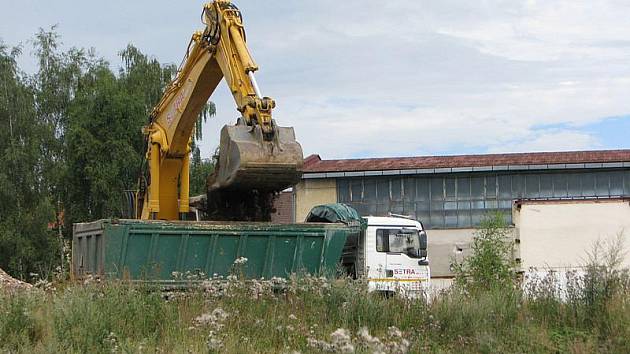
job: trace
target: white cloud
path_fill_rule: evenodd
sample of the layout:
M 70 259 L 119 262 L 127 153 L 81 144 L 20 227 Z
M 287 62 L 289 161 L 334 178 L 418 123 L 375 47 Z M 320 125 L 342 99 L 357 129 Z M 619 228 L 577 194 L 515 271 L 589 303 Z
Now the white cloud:
M 604 147 L 600 133 L 584 131 L 583 127 L 608 117 L 630 114 L 630 23 L 630 2 L 613 0 L 483 1 L 339 1 L 327 0 L 303 2 L 238 0 L 237 4 L 243 13 L 249 46 L 260 67 L 257 77 L 263 93 L 272 96 L 278 103 L 274 116 L 281 126 L 294 126 L 306 153 L 319 153 L 324 157 L 381 156 L 479 152 L 584 149 Z M 76 7 L 73 1 L 62 0 L 49 11 L 42 11 L 35 0 L 25 0 L 10 12 L 30 13 L 29 21 L 18 21 L 0 14 L 0 32 L 24 40 L 39 27 L 58 22 L 66 43 L 82 46 L 94 46 L 113 63 L 117 63 L 116 53 L 130 41 L 165 62 L 179 63 L 191 32 L 200 27 L 198 17 L 203 2 L 174 7 L 166 0 L 127 2 L 118 0 L 112 5 L 99 8 L 98 25 L 92 25 L 91 17 L 82 16 L 91 6 Z M 205 155 L 209 156 L 217 144 L 220 127 L 235 120 L 237 113 L 227 88 L 222 83 L 211 99 L 217 104 L 218 116 L 206 125 L 201 145 Z

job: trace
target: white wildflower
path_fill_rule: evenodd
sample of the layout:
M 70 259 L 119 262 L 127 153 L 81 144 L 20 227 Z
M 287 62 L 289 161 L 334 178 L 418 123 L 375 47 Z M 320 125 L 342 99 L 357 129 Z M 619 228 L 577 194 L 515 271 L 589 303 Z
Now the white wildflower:
M 213 321 L 212 315 L 207 313 L 205 313 L 201 315 L 196 317 L 193 321 L 193 323 L 197 326 L 205 326 L 209 324 Z
M 402 338 L 402 333 L 398 328 L 394 326 L 390 326 L 389 328 L 388 326 L 388 335 L 391 337 Z
M 239 265 L 244 264 L 248 261 L 248 258 L 244 257 L 240 257 L 238 258 L 233 262 L 235 265 Z
M 342 353 L 353 353 L 355 349 L 349 332 L 346 329 L 340 328 L 330 334 L 331 339 L 331 343 L 334 349 Z
M 214 350 L 212 351 L 220 350 L 222 347 L 223 349 L 223 341 L 220 339 L 212 337 L 210 337 L 207 343 L 209 351 L 210 350 Z

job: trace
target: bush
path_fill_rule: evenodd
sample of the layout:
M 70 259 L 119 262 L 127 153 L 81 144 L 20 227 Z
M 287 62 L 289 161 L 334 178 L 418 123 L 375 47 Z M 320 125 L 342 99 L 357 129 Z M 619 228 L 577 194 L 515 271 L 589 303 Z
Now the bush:
M 501 213 L 494 213 L 486 216 L 475 233 L 472 245 L 472 255 L 466 258 L 460 263 L 455 263 L 453 267 L 456 284 L 459 288 L 472 293 L 500 288 L 513 288 L 515 280 L 515 264 L 513 254 L 514 247 L 513 242 L 509 236 L 509 230 Z

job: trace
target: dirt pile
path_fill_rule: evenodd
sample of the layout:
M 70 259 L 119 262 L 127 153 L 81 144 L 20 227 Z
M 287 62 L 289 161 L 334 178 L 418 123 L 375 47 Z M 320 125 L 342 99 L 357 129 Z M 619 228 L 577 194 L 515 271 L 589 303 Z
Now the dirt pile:
M 0 290 L 20 290 L 31 289 L 33 286 L 30 284 L 16 279 L 12 277 L 5 272 L 0 268 Z
M 271 191 L 261 191 L 253 189 L 249 190 L 234 190 L 218 189 L 207 192 L 206 208 L 205 212 L 207 216 L 208 220 L 217 221 L 271 221 L 271 215 L 274 211 L 273 202 L 277 195 L 277 192 Z

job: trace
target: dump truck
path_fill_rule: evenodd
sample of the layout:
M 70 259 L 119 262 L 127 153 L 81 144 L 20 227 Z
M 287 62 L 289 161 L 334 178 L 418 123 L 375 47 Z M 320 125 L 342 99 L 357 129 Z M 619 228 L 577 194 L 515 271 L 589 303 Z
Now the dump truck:
M 182 284 L 172 274 L 200 274 L 223 277 L 233 274 L 235 262 L 242 257 L 248 259 L 241 270 L 248 279 L 286 278 L 293 274 L 336 276 L 341 269 L 350 277 L 368 279 L 369 290 L 391 293 L 400 292 L 411 294 L 423 292 L 429 283 L 430 273 L 427 252 L 427 236 L 421 222 L 400 216 L 362 218 L 355 210 L 345 204 L 329 204 L 314 207 L 304 223 L 278 224 L 266 222 L 153 221 L 107 219 L 74 225 L 72 252 L 72 274 L 75 279 L 94 277 L 105 279 L 126 279 L 134 281 L 148 281 L 167 286 Z

